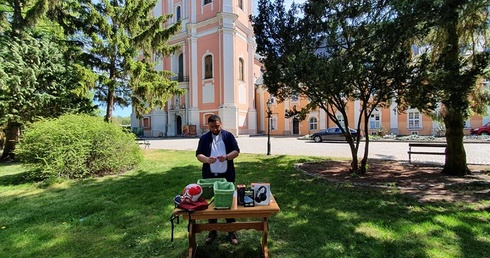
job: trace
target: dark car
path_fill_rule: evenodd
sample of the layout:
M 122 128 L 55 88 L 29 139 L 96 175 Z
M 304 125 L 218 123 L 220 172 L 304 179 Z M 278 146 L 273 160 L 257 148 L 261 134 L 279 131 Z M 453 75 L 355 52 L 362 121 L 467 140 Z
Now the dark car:
M 346 137 L 342 132 L 340 128 L 334 127 L 336 128 L 329 128 L 315 133 L 310 136 L 310 140 L 311 138 L 314 142 L 331 141 L 345 141 Z M 358 136 L 357 130 L 353 129 L 349 129 L 352 136 L 353 136 L 355 140 Z
M 488 122 L 488 123 L 480 127 L 470 129 L 470 134 L 475 135 L 490 135 L 490 122 Z

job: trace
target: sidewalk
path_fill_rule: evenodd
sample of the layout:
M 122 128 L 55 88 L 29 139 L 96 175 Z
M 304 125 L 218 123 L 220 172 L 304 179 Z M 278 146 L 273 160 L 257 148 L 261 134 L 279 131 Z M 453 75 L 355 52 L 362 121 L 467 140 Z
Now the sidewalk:
M 271 155 L 297 155 L 338 158 L 351 158 L 350 148 L 346 142 L 329 142 L 315 143 L 310 140 L 299 140 L 294 137 L 271 137 Z M 369 147 L 369 158 L 396 160 L 404 162 L 408 162 L 408 142 L 370 142 Z M 186 150 L 196 151 L 199 138 L 158 138 L 156 139 L 149 139 L 151 149 L 163 149 Z M 464 144 L 467 156 L 467 164 L 490 165 L 490 144 L 486 143 L 479 143 L 469 142 Z M 259 137 L 239 136 L 237 140 L 242 153 L 262 154 L 266 155 L 267 149 L 267 137 Z M 412 162 L 427 162 L 443 164 L 445 156 L 441 155 L 412 155 Z M 358 155 L 362 156 L 364 152 L 364 142 L 361 142 L 359 149 Z

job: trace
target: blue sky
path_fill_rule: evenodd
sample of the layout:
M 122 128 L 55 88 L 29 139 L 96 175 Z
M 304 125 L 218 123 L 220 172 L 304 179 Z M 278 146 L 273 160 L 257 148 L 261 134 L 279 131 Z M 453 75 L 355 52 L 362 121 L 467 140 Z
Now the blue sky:
M 116 106 L 114 111 L 113 112 L 113 116 L 120 116 L 125 117 L 130 116 L 132 111 L 131 108 L 131 107 L 122 108 L 118 106 Z M 304 0 L 285 0 L 285 5 L 286 7 L 290 7 L 293 1 L 296 3 L 303 3 L 306 1 Z M 254 5 L 254 13 L 258 12 L 257 11 L 257 7 L 258 1 L 253 1 Z M 101 107 L 104 112 L 103 114 L 105 114 L 105 107 Z

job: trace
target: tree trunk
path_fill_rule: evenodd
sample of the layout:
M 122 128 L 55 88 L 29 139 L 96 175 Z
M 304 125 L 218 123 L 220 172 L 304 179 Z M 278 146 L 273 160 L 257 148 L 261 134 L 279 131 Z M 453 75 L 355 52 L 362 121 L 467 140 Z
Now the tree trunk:
M 365 140 L 364 153 L 363 157 L 361 161 L 360 172 L 361 175 L 363 175 L 367 173 L 367 165 L 369 149 L 369 137 L 370 136 L 366 135 Z M 359 136 L 360 138 L 360 135 Z
M 111 122 L 112 118 L 112 113 L 114 106 L 114 91 L 111 89 L 109 89 L 107 97 L 107 104 L 106 115 L 104 120 L 107 122 Z
M 2 156 L 0 159 L 0 161 L 10 161 L 14 160 L 14 152 L 18 138 L 20 128 L 20 124 L 15 122 L 10 122 L 7 124 L 5 138 L 6 138 Z
M 466 155 L 463 143 L 464 132 L 463 129 L 463 122 L 464 124 L 463 116 L 454 111 L 450 111 L 444 115 L 444 121 L 446 128 L 446 137 L 447 145 L 445 159 L 445 163 L 442 172 L 444 174 L 455 176 L 463 176 L 470 173 L 470 171 L 467 165 Z
M 367 116 L 364 116 L 364 124 L 365 138 L 365 142 L 363 160 L 362 158 L 361 163 L 360 174 L 362 174 L 363 175 L 367 173 L 367 166 L 369 150 L 369 129 L 368 131 L 369 123 L 369 116 L 365 115 Z M 358 135 L 359 140 L 361 136 L 361 132 L 359 130 Z
M 442 101 L 446 112 L 443 112 L 443 118 L 446 128 L 446 137 L 447 145 L 445 159 L 445 164 L 442 173 L 454 176 L 463 176 L 471 172 L 467 166 L 466 155 L 463 143 L 464 132 L 463 127 L 465 118 L 463 114 L 468 107 L 466 100 L 468 97 L 468 90 L 471 85 L 464 85 L 465 78 L 461 75 L 459 59 L 460 51 L 459 45 L 458 22 L 459 17 L 458 10 L 460 2 L 451 0 L 445 2 L 448 8 L 444 16 L 443 30 L 447 33 L 446 44 L 441 54 L 440 61 L 447 75 L 441 83 L 446 85 L 445 92 L 447 98 Z
M 351 151 L 352 158 L 351 167 L 351 173 L 359 173 L 359 165 L 357 153 L 358 152 L 357 148 L 355 148 L 354 142 L 351 138 L 348 143 L 349 143 Z

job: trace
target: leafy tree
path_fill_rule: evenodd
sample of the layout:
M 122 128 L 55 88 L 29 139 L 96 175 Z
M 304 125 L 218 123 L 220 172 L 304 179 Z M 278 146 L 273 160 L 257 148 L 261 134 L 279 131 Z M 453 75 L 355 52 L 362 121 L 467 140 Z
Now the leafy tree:
M 178 87 L 178 83 L 170 80 L 171 71 L 155 71 L 156 60 L 173 52 L 181 46 L 169 46 L 166 41 L 180 30 L 181 26 L 180 22 L 164 28 L 170 15 L 155 17 L 151 14 L 157 2 L 156 0 L 123 0 L 113 1 L 104 0 L 100 1 L 81 1 L 73 12 L 80 14 L 73 18 L 69 24 L 85 24 L 79 30 L 83 34 L 79 41 L 84 41 L 86 52 L 86 59 L 90 61 L 92 68 L 98 73 L 98 82 L 95 89 L 95 98 L 107 106 L 105 121 L 111 121 L 114 105 L 125 107 L 131 104 L 139 116 L 156 107 L 163 107 L 167 99 L 174 95 L 183 94 L 183 90 Z
M 368 127 L 369 117 L 376 108 L 389 106 L 395 97 L 396 90 L 406 84 L 408 75 L 412 70 L 410 63 L 410 45 L 405 43 L 413 31 L 401 26 L 396 11 L 389 1 L 364 1 L 360 2 L 338 1 L 311 1 L 297 9 L 295 5 L 286 13 L 283 1 L 279 0 L 272 2 L 261 0 L 259 4 L 259 14 L 254 20 L 254 27 L 259 53 L 266 57 L 263 61 L 266 69 L 264 80 L 267 90 L 282 101 L 295 93 L 306 96 L 312 101 L 304 110 L 288 112 L 290 116 L 296 113 L 303 119 L 311 109 L 321 108 L 336 125 L 343 130 L 352 153 L 352 173 L 366 173 L 369 141 Z M 359 137 L 355 142 L 348 129 L 351 122 L 347 119 L 348 103 L 359 99 L 360 110 L 356 128 L 363 128 L 366 136 L 364 156 L 359 167 L 358 161 Z M 342 114 L 343 122 L 337 117 L 337 111 Z
M 467 166 L 466 155 L 463 143 L 464 130 L 464 123 L 472 111 L 481 112 L 483 106 L 488 105 L 488 95 L 482 92 L 477 85 L 478 80 L 482 78 L 487 68 L 489 55 L 486 48 L 486 37 L 488 30 L 488 13 L 490 1 L 486 0 L 443 0 L 437 1 L 422 0 L 418 1 L 405 1 L 400 7 L 401 12 L 410 13 L 414 10 L 414 4 L 426 5 L 425 12 L 411 15 L 411 19 L 405 20 L 421 27 L 428 27 L 431 33 L 423 34 L 419 43 L 429 45 L 431 50 L 418 58 L 419 83 L 408 87 L 404 95 L 405 102 L 429 114 L 437 113 L 443 120 L 446 130 L 445 134 L 447 142 L 445 164 L 442 172 L 449 175 L 462 176 L 470 172 Z M 437 103 L 442 104 L 439 111 Z

